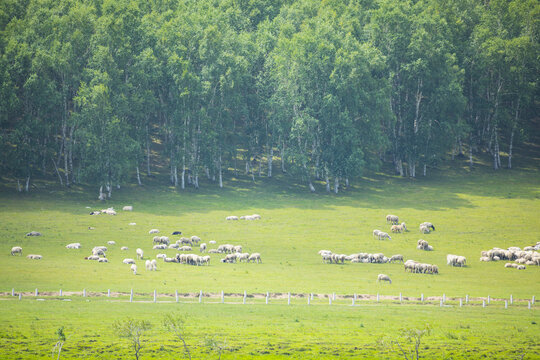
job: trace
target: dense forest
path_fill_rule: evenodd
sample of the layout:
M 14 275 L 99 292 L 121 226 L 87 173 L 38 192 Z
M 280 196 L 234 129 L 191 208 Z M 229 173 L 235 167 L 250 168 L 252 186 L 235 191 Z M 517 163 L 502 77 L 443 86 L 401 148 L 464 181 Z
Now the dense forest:
M 224 176 L 272 176 L 277 170 L 301 180 L 313 192 L 315 182 L 326 183 L 326 191 L 334 191 L 366 169 L 376 169 L 384 162 L 392 162 L 396 174 L 412 177 L 429 175 L 429 169 L 455 156 L 468 157 L 473 166 L 473 156 L 482 153 L 490 154 L 494 169 L 512 166 L 513 147 L 526 139 L 538 110 L 540 2 L 536 0 L 149 0 L 1 0 L 0 13 L 0 172 L 28 186 L 33 178 L 54 177 L 63 186 L 84 182 L 109 190 L 128 182 L 143 184 L 158 164 L 167 166 L 171 184 L 182 189 L 191 186 L 198 188 L 201 176 L 222 188 Z

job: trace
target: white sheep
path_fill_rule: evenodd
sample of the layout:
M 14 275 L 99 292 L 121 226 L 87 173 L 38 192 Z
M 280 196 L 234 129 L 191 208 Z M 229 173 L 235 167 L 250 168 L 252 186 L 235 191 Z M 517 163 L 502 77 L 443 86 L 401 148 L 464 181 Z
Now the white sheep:
M 109 215 L 115 215 L 117 214 L 115 210 L 112 207 L 107 209 L 102 209 L 101 212 L 106 214 Z
M 210 260 L 210 256 L 206 255 L 201 257 L 202 263 L 208 265 Z
M 136 264 L 132 264 L 130 268 L 134 275 L 138 274 L 137 273 L 137 266 Z
M 158 244 L 160 245 L 155 245 L 154 244 L 153 249 L 159 249 L 164 250 L 162 249 L 167 249 L 167 245 L 163 244 Z
M 108 263 L 108 259 L 106 258 L 99 258 L 98 261 L 100 263 Z
M 434 225 L 430 222 L 424 222 L 420 224 L 420 226 L 424 226 L 430 230 L 436 231 L 435 230 L 435 229 Z
M 171 244 L 167 247 L 170 249 L 178 249 L 179 247 L 179 245 L 175 243 L 173 244 Z
M 135 226 L 137 224 L 134 222 L 132 222 L 127 225 L 131 226 Z
M 377 229 L 373 230 L 373 235 L 374 239 L 376 236 L 378 239 L 380 232 L 381 234 L 381 231 Z
M 151 260 L 152 271 L 157 271 L 157 261 L 154 259 Z
M 149 234 L 153 234 L 161 232 L 157 229 L 151 229 L 149 232 Z
M 420 231 L 422 234 L 426 234 L 430 233 L 430 229 L 427 227 L 423 225 L 420 225 Z
M 384 281 L 386 281 L 390 283 L 391 284 L 392 282 L 389 276 L 385 274 L 379 274 L 377 280 L 377 282 Z
M 253 261 L 254 262 L 256 261 L 258 263 L 262 262 L 261 258 L 260 253 L 253 253 L 249 256 L 248 261 L 249 262 Z
M 228 216 L 227 215 L 226 220 L 239 220 L 238 217 L 239 216 Z
M 157 253 L 156 258 L 161 258 L 163 259 L 167 257 L 166 254 L 162 253 L 159 254 L 158 255 Z
M 42 255 L 30 254 L 28 255 L 27 256 L 28 259 L 32 259 L 37 260 L 42 259 Z
M 220 252 L 216 249 L 210 249 L 209 248 L 208 253 L 213 254 L 218 253 Z
M 236 245 L 238 246 L 233 246 L 232 252 L 241 253 L 242 251 L 242 246 L 240 245 Z
M 202 240 L 197 236 L 191 236 L 191 241 L 195 243 L 198 243 Z
M 145 267 L 147 271 L 151 271 L 152 269 L 152 265 L 150 260 L 146 260 L 145 265 Z
M 249 253 L 237 253 L 236 259 L 240 262 L 245 261 L 246 263 L 250 255 Z
M 86 260 L 98 260 L 101 258 L 97 255 L 92 255 L 87 257 L 83 258 Z
M 71 243 L 65 246 L 67 247 L 65 248 L 70 249 L 79 249 L 81 248 L 81 244 L 79 243 Z
M 125 211 L 133 211 L 133 206 L 124 206 L 122 210 Z
M 125 264 L 135 264 L 135 260 L 130 258 L 126 258 L 121 261 Z
M 404 262 L 403 257 L 403 255 L 398 254 L 396 255 L 392 255 L 390 259 L 389 258 L 389 262 L 393 262 L 400 261 L 403 263 Z
M 125 246 L 124 246 L 120 248 L 122 249 L 120 250 L 125 251 L 129 249 L 129 248 Z
M 251 215 L 252 218 L 256 220 L 262 219 L 261 218 L 261 216 L 257 214 L 255 214 Z
M 399 220 L 398 216 L 394 215 L 387 215 L 386 217 L 386 221 L 387 223 L 398 224 Z
M 207 248 L 206 243 L 202 243 L 201 245 L 200 243 L 200 251 L 201 253 L 205 252 Z
M 12 256 L 16 254 L 20 254 L 22 257 L 22 247 L 18 246 L 14 246 L 16 247 L 12 247 L 11 252 L 11 254 Z
M 380 232 L 379 235 L 379 240 L 385 239 L 386 238 L 390 240 L 391 240 L 391 238 L 389 234 L 385 232 Z
M 210 239 L 209 244 L 216 244 L 216 241 L 212 240 L 211 241 Z
M 136 252 L 137 258 L 143 259 L 143 257 L 144 253 L 142 249 L 138 248 L 137 247 Z
M 192 251 L 192 247 L 188 246 L 181 246 L 183 247 L 179 247 L 178 250 L 181 251 Z
M 111 240 L 111 241 L 106 242 L 109 244 L 107 245 L 116 245 L 116 242 Z
M 404 222 L 399 225 L 392 225 L 391 230 L 393 232 L 402 233 L 407 230 L 406 225 Z

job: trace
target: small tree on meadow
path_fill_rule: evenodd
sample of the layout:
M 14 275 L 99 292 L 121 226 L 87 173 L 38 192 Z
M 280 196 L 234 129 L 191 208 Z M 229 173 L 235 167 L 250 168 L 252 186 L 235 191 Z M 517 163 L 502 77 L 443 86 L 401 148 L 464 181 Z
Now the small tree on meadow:
M 119 337 L 126 338 L 130 341 L 133 352 L 136 360 L 138 360 L 140 351 L 142 347 L 141 342 L 141 338 L 144 332 L 151 328 L 150 322 L 143 320 L 137 320 L 130 318 L 122 321 L 118 320 L 113 324 L 113 328 Z

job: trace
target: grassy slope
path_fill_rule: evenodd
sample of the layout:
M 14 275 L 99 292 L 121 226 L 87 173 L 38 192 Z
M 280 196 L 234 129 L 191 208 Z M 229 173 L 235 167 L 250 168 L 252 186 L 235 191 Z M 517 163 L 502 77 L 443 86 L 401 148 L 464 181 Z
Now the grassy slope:
M 376 293 L 408 296 L 431 295 L 463 296 L 528 297 L 539 294 L 539 267 L 529 267 L 524 271 L 505 269 L 502 263 L 482 263 L 478 261 L 480 251 L 491 247 L 526 246 L 540 241 L 540 233 L 536 227 L 540 195 L 537 150 L 529 157 L 517 162 L 518 170 L 494 172 L 480 164 L 471 172 L 459 161 L 449 169 L 435 171 L 430 177 L 413 180 L 397 178 L 381 174 L 370 174 L 339 195 L 307 194 L 304 189 L 284 179 L 248 181 L 234 178 L 223 191 L 207 184 L 199 191 L 188 190 L 183 192 L 161 186 L 127 187 L 115 192 L 107 205 L 119 209 L 126 204 L 134 204 L 134 213 L 119 212 L 117 216 L 89 216 L 86 207 L 99 208 L 105 206 L 95 200 L 95 189 L 73 188 L 67 193 L 53 185 L 40 183 L 40 190 L 27 196 L 5 188 L 0 193 L 0 277 L 0 292 L 15 288 L 19 290 L 79 290 L 103 291 L 107 289 L 143 292 L 206 291 L 257 292 Z M 449 358 L 492 357 L 520 354 L 522 349 L 534 358 L 540 356 L 536 339 L 538 317 L 537 310 L 465 309 L 392 305 L 379 305 L 352 309 L 348 307 L 258 306 L 209 305 L 181 305 L 182 312 L 190 316 L 191 344 L 195 346 L 209 333 L 228 339 L 234 352 L 228 358 L 251 357 L 257 355 L 306 357 L 387 355 L 374 345 L 378 337 L 395 333 L 400 328 L 431 323 L 435 331 L 425 352 Z M 69 334 L 68 357 L 90 355 L 105 358 L 125 355 L 126 345 L 110 335 L 112 320 L 130 315 L 154 320 L 156 327 L 162 314 L 179 308 L 173 304 L 111 304 L 93 300 L 89 304 L 76 299 L 72 303 L 54 302 L 2 302 L 0 317 L 4 330 L 0 337 L 0 351 L 5 358 L 48 356 L 56 327 L 64 324 Z M 141 246 L 150 257 L 155 256 L 148 230 L 156 227 L 166 234 L 178 229 L 189 235 L 198 234 L 205 242 L 242 244 L 247 252 L 261 252 L 264 264 L 220 264 L 214 255 L 209 268 L 159 263 L 159 272 L 147 273 L 139 261 L 140 275 L 133 276 L 120 259 L 134 256 L 134 249 Z M 407 258 L 440 265 L 441 274 L 437 276 L 404 273 L 401 264 L 322 264 L 317 253 L 321 248 L 345 253 L 366 252 L 401 253 Z M 395 213 L 409 225 L 411 231 L 384 242 L 373 240 L 371 234 L 374 228 L 389 229 L 384 220 L 386 213 Z M 109 265 L 81 260 L 93 246 L 105 244 L 110 239 L 119 244 L 109 249 Z M 170 341 L 161 349 L 163 334 L 155 327 L 150 336 L 148 349 L 156 358 L 172 357 Z M 9 256 L 9 248 L 20 244 L 25 251 L 44 255 L 42 262 Z M 465 255 L 470 263 L 467 268 L 450 268 L 445 265 L 446 253 Z M 226 222 L 225 215 L 260 213 L 264 219 L 254 222 Z M 418 234 L 418 223 L 426 220 L 434 223 L 438 231 L 427 235 Z M 432 252 L 421 252 L 414 248 L 419 237 L 428 240 L 436 249 Z M 393 280 L 393 285 L 374 283 L 378 273 L 388 273 Z M 76 241 L 84 244 L 81 250 L 66 250 L 65 244 Z M 25 238 L 23 234 L 31 230 L 42 231 L 43 237 Z M 131 247 L 127 253 L 119 250 L 123 245 Z

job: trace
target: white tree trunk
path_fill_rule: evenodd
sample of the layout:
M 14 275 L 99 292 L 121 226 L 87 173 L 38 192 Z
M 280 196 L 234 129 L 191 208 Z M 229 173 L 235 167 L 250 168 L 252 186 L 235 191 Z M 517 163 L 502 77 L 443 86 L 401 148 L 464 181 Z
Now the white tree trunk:
M 209 173 L 209 168 L 207 167 L 205 167 L 205 172 L 208 180 L 211 180 L 210 171 Z
M 17 179 L 17 190 L 18 192 L 22 192 L 22 189 L 21 188 L 19 179 Z
M 286 173 L 285 164 L 285 142 L 282 143 L 281 152 L 281 164 L 282 172 L 285 173 Z
M 270 148 L 270 150 L 268 160 L 268 177 L 271 178 L 272 176 L 272 171 L 273 153 L 273 148 Z
M 346 187 L 349 187 L 349 179 L 347 176 L 345 179 L 345 183 Z
M 338 194 L 339 188 L 339 177 L 336 176 L 334 180 L 334 193 L 337 194 Z
M 106 188 L 107 187 L 108 194 L 108 198 L 111 198 L 112 192 L 112 186 L 109 185 L 111 184 L 107 184 Z
M 199 188 L 198 179 L 198 174 L 196 174 L 194 178 L 194 185 L 197 190 Z
M 513 127 L 511 134 L 509 146 L 508 161 L 508 169 L 511 169 L 512 167 L 512 161 L 513 147 L 514 129 Z
M 221 153 L 220 152 L 219 159 L 218 167 L 219 173 L 219 187 L 222 188 L 223 188 L 223 184 L 222 171 L 221 157 Z
M 136 172 L 138 184 L 140 187 L 142 184 L 140 177 L 139 165 L 138 167 L 137 165 L 136 170 Z
M 423 176 L 426 176 L 427 172 L 427 166 L 425 163 L 423 166 Z
M 178 185 L 178 177 L 177 166 L 175 165 L 173 170 L 174 172 L 174 186 L 177 187 Z
M 329 179 L 329 177 L 327 173 L 325 174 L 326 190 L 329 193 L 331 190 Z
M 147 161 L 147 175 L 149 176 L 151 175 L 150 166 L 150 144 L 149 133 L 148 124 L 146 127 L 146 143 Z
M 310 180 L 308 185 L 309 185 L 310 192 L 314 192 L 316 191 L 311 181 Z
M 63 182 L 62 177 L 59 172 L 56 162 L 55 162 L 54 158 L 51 157 L 51 159 L 53 163 L 58 177 L 60 182 L 61 186 L 63 186 Z
M 185 159 L 185 152 L 182 157 L 182 167 L 181 184 L 181 189 L 185 189 L 185 174 L 186 170 Z M 184 148 L 185 150 L 185 147 Z

